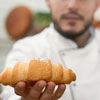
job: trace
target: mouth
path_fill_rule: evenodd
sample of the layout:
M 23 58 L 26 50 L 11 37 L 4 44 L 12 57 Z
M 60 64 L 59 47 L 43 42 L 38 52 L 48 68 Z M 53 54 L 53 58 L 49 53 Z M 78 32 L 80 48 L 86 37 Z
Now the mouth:
M 66 17 L 68 18 L 63 18 L 63 20 L 64 22 L 75 23 L 79 21 L 81 21 L 81 19 L 80 18 L 72 17 Z
M 82 20 L 79 16 L 71 15 L 67 16 L 64 16 L 63 19 L 68 20 Z
M 82 21 L 78 18 L 67 18 L 63 19 L 64 22 L 73 23 L 77 23 L 75 22 Z

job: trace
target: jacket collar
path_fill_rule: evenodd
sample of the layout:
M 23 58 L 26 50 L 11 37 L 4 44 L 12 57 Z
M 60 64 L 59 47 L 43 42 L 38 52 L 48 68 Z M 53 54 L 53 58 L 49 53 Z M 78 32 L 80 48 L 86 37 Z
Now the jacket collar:
M 51 23 L 49 29 L 50 33 L 51 41 L 55 43 L 56 47 L 60 50 L 63 49 L 61 50 L 67 49 L 71 49 L 69 50 L 73 49 L 77 49 L 79 47 L 77 45 L 73 40 L 66 38 L 60 34 L 55 30 L 54 25 L 55 24 Z M 89 27 L 91 28 L 89 29 L 91 34 L 91 36 L 87 43 L 88 44 L 93 40 L 94 34 L 94 28 L 93 27 Z

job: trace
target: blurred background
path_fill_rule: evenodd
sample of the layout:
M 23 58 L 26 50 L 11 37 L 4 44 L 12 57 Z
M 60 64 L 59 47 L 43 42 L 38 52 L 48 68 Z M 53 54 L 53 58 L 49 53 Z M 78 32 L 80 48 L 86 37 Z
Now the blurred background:
M 6 58 L 7 55 L 10 50 L 11 50 L 12 46 L 16 40 L 23 38 L 30 35 L 34 35 L 40 32 L 46 27 L 49 25 L 51 19 L 50 15 L 49 10 L 45 3 L 45 0 L 0 0 L 0 72 L 4 66 L 4 65 Z
M 51 17 L 50 12 L 48 8 L 45 3 L 45 0 L 0 0 L 0 71 L 2 71 L 8 53 L 11 49 L 13 44 L 18 40 L 27 36 L 34 35 L 40 32 L 46 27 L 48 26 L 51 20 Z M 100 28 L 100 9 L 99 8 L 96 14 L 93 20 L 93 25 L 98 28 Z

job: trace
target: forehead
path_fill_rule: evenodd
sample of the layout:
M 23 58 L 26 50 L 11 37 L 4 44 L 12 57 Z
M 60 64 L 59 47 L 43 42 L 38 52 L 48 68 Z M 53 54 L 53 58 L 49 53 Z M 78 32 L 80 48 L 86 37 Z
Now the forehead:
M 82 2 L 86 2 L 88 1 L 93 2 L 91 1 L 96 2 L 98 1 L 100 4 L 100 0 L 50 0 L 48 1 L 57 2 L 62 1 L 71 2 L 76 2 L 74 1 Z M 63 3 L 64 2 L 62 2 L 62 3 Z

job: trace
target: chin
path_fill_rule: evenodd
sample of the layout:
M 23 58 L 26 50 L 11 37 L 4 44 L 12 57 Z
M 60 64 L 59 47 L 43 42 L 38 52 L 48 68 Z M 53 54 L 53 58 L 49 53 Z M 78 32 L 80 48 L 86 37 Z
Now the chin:
M 62 26 L 63 29 L 68 30 L 75 30 L 80 29 L 84 27 L 84 24 L 79 22 L 69 22 L 71 23 L 67 22 L 69 23 L 64 23 L 61 25 L 59 26 Z
M 62 30 L 66 32 L 70 32 L 74 33 L 75 31 L 75 33 L 80 31 L 84 28 L 78 27 L 72 27 L 68 26 L 70 27 L 63 27 Z

